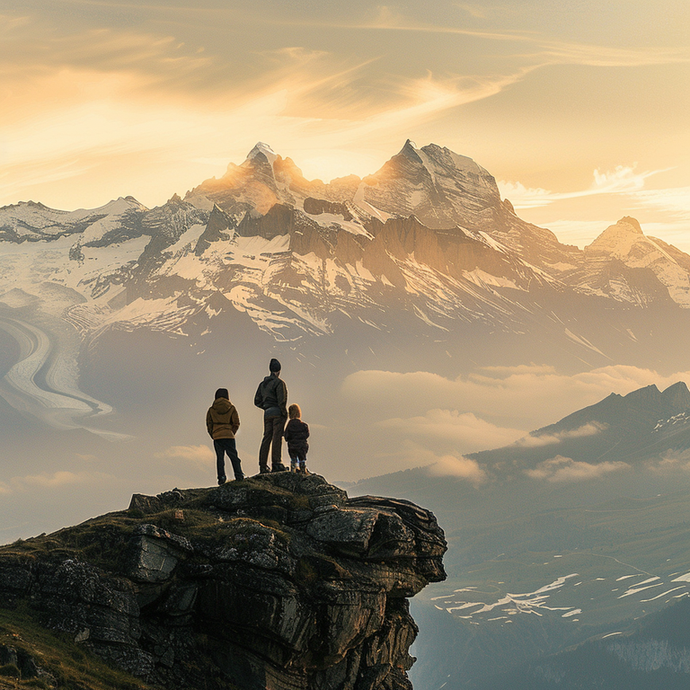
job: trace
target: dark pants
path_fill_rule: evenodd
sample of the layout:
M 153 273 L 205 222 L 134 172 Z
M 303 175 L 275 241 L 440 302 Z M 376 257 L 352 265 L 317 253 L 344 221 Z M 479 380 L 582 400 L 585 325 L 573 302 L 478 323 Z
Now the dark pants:
M 264 433 L 260 447 L 259 458 L 260 471 L 268 471 L 268 459 L 269 449 L 272 445 L 272 465 L 275 467 L 281 464 L 282 438 L 286 419 L 281 416 L 264 417 Z
M 306 445 L 295 448 L 288 445 L 288 452 L 291 459 L 291 464 L 294 468 L 298 468 L 302 470 L 306 469 L 306 465 L 308 445 Z
M 305 441 L 301 440 L 296 442 L 288 443 L 288 453 L 290 457 L 292 465 L 297 466 L 301 469 L 305 469 L 306 467 L 307 453 L 309 449 L 309 444 Z
M 225 464 L 224 455 L 227 454 L 231 461 L 236 481 L 245 478 L 241 466 L 241 462 L 236 449 L 236 442 L 234 438 L 224 438 L 222 439 L 214 439 L 214 448 L 216 453 L 218 481 L 226 481 Z

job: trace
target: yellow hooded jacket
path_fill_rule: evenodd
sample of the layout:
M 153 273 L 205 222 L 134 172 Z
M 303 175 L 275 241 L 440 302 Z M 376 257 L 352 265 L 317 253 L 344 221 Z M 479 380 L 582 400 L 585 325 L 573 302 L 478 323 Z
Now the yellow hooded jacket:
M 234 405 L 227 398 L 217 398 L 207 412 L 206 422 L 209 435 L 214 439 L 234 438 L 237 431 L 240 425 L 239 415 Z

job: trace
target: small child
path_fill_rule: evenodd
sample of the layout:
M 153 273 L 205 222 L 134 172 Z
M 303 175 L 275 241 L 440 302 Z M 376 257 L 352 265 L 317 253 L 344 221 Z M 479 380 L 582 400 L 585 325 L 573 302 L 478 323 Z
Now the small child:
M 289 455 L 291 459 L 291 471 L 296 472 L 307 473 L 306 466 L 306 458 L 309 447 L 307 440 L 309 436 L 309 426 L 301 420 L 301 410 L 298 404 L 291 404 L 288 409 L 289 420 L 285 429 L 284 436 L 287 443 Z

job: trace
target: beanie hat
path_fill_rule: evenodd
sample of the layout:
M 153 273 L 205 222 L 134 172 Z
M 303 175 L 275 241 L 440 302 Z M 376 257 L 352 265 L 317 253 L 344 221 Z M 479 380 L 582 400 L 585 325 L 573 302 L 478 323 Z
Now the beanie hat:
M 269 367 L 269 371 L 273 373 L 280 372 L 281 370 L 281 365 L 280 363 L 277 359 L 273 358 L 270 360 Z
M 227 389 L 225 388 L 218 388 L 215 394 L 215 399 L 223 398 L 228 399 L 229 399 L 229 394 Z

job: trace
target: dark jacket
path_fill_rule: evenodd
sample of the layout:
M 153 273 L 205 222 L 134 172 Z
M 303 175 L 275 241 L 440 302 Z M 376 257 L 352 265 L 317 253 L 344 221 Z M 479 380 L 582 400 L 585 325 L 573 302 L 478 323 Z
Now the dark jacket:
M 287 424 L 285 429 L 284 436 L 288 446 L 288 451 L 308 451 L 309 447 L 307 441 L 309 434 L 309 428 L 307 424 L 299 419 L 291 419 Z
M 217 398 L 207 412 L 206 422 L 209 435 L 215 440 L 226 438 L 234 438 L 237 431 L 240 425 L 239 415 L 234 405 L 227 398 Z
M 265 416 L 282 416 L 287 418 L 287 398 L 288 396 L 287 387 L 284 381 L 276 375 L 271 374 L 265 378 L 259 385 L 255 395 L 254 404 L 265 411 Z

